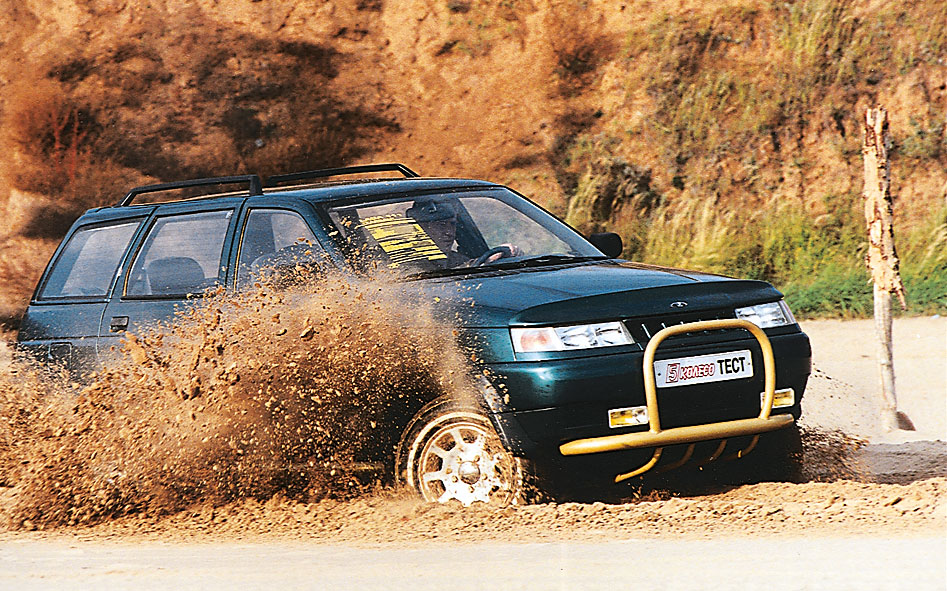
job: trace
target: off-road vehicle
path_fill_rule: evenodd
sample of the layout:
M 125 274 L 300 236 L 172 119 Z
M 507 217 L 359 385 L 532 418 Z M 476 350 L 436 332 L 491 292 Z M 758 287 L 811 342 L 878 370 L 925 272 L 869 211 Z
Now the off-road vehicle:
M 515 191 L 492 182 L 452 178 L 422 178 L 402 164 L 382 164 L 288 174 L 269 178 L 265 184 L 255 175 L 194 180 L 135 188 L 113 206 L 90 210 L 74 223 L 42 276 L 19 331 L 19 349 L 76 371 L 108 361 L 104 354 L 126 333 L 170 317 L 187 299 L 215 286 L 236 291 L 262 272 L 307 253 L 307 264 L 356 277 L 373 265 L 390 269 L 407 294 L 420 295 L 453 311 L 460 345 L 471 348 L 491 379 L 482 379 L 477 405 L 436 398 L 408 402 L 389 451 L 389 470 L 429 501 L 504 502 L 519 496 L 526 467 L 542 486 L 631 479 L 647 472 L 747 455 L 774 439 L 792 441 L 810 368 L 810 344 L 777 290 L 767 283 L 622 261 L 622 240 L 611 232 L 584 237 Z M 142 202 L 158 193 L 239 183 L 241 190 L 157 203 Z M 761 455 L 763 469 L 780 459 Z M 398 178 L 376 178 L 387 171 Z

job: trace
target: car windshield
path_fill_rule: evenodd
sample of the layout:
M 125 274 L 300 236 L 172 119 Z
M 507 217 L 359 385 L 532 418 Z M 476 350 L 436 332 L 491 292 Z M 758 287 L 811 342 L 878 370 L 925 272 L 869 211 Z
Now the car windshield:
M 405 273 L 425 276 L 473 272 L 499 266 L 561 263 L 565 261 L 606 257 L 577 233 L 540 208 L 509 190 L 499 189 L 392 197 L 368 202 L 363 201 L 333 202 L 325 205 L 324 210 L 335 226 L 333 234 L 356 267 L 364 270 L 379 266 Z

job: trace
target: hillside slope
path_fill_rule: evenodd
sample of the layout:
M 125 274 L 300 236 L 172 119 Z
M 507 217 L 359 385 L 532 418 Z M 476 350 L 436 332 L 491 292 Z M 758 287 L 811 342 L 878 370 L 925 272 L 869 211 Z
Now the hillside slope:
M 947 6 L 938 1 L 804 0 L 776 5 L 752 0 L 729 0 L 717 3 L 583 0 L 359 0 L 300 3 L 290 0 L 219 2 L 212 0 L 0 0 L 4 28 L 0 35 L 0 202 L 7 222 L 0 230 L 0 316 L 13 323 L 57 238 L 83 208 L 115 202 L 129 185 L 157 180 L 251 172 L 263 174 L 368 161 L 402 161 L 424 174 L 484 177 L 511 184 L 584 230 L 616 227 L 626 238 L 628 256 L 753 275 L 780 282 L 792 282 L 766 243 L 786 239 L 757 229 L 767 219 L 801 216 L 801 228 L 855 247 L 861 169 L 859 111 L 879 102 L 891 110 L 898 220 L 919 257 L 938 240 L 938 215 L 947 195 L 947 32 Z

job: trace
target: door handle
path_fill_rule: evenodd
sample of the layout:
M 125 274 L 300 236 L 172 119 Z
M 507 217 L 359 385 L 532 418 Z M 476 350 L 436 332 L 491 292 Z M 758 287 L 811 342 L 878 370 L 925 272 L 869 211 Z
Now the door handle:
M 111 332 L 121 332 L 127 330 L 129 321 L 129 318 L 126 316 L 116 316 L 111 318 L 109 327 Z

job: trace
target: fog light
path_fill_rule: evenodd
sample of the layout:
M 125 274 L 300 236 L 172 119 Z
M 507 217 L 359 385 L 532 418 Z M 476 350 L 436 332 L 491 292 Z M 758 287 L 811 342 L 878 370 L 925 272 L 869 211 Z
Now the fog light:
M 649 423 L 648 411 L 646 406 L 633 407 L 614 409 L 608 410 L 609 422 L 609 427 L 614 428 L 632 426 L 644 425 Z
M 774 394 L 773 408 L 784 408 L 793 406 L 795 402 L 794 390 L 790 387 L 785 389 L 776 390 Z M 765 400 L 765 392 L 760 392 L 760 405 L 762 409 Z

